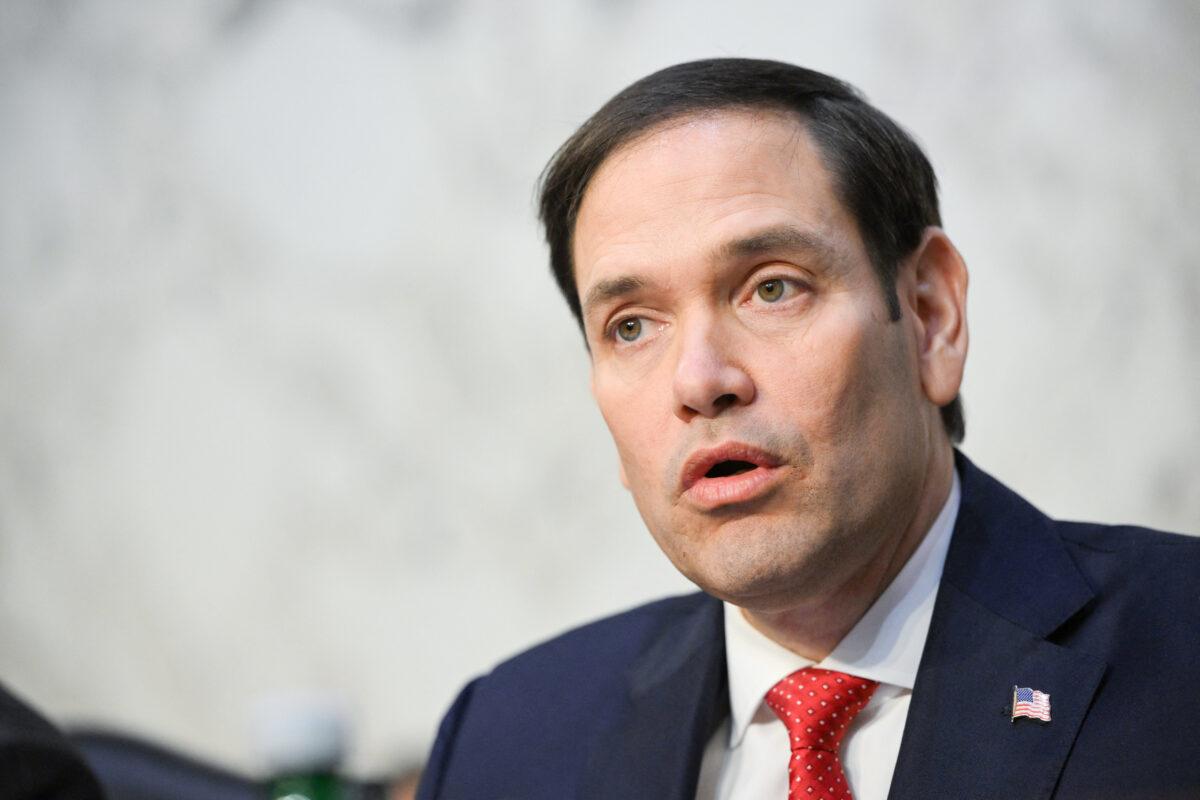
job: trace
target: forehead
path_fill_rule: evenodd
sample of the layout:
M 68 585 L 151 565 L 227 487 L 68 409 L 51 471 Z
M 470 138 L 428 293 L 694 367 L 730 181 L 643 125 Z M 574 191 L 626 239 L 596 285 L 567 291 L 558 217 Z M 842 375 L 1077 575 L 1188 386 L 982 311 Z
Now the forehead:
M 785 112 L 736 110 L 690 116 L 664 124 L 615 151 L 596 172 L 585 193 L 576 222 L 572 248 L 579 294 L 585 297 L 588 285 L 613 273 L 691 261 L 757 229 L 786 226 L 808 231 L 827 241 L 853 246 L 858 236 L 853 222 L 838 200 L 820 154 L 799 117 Z

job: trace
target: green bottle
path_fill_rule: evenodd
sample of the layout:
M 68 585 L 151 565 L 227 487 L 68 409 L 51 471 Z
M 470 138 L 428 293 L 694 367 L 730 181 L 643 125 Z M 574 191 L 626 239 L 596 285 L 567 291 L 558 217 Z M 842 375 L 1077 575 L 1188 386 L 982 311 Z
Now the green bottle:
M 335 773 L 322 772 L 299 775 L 290 775 L 277 778 L 270 783 L 270 800 L 344 800 L 345 796 L 341 782 Z
M 342 781 L 332 772 L 311 772 L 306 775 L 289 775 L 275 778 L 271 783 L 270 800 L 343 800 L 346 795 L 342 789 Z
M 344 716 L 339 706 L 327 698 L 308 694 L 279 694 L 264 699 L 257 704 L 256 722 L 258 746 L 268 769 L 267 796 L 270 800 L 350 800 L 350 790 L 337 774 L 346 750 L 346 725 Z

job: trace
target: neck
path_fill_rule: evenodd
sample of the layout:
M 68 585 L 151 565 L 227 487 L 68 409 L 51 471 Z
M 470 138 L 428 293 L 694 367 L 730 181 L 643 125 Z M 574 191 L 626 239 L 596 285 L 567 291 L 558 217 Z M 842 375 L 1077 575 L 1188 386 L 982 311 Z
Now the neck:
M 918 493 L 918 500 L 907 524 L 890 537 L 871 560 L 832 591 L 786 609 L 769 611 L 742 609 L 742 614 L 752 626 L 774 641 L 805 658 L 818 662 L 825 658 L 848 633 L 899 573 L 929 531 L 949 496 L 953 478 L 953 449 L 947 446 L 935 451 L 933 460 Z

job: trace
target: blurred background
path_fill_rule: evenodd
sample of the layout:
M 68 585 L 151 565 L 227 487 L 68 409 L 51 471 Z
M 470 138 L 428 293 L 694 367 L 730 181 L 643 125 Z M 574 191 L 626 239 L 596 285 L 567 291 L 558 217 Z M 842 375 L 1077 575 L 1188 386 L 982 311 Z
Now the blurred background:
M 1200 531 L 1200 7 L 1194 2 L 759 2 L 635 0 L 180 0 L 2 0 L 0 29 L 0 678 L 63 724 L 104 724 L 243 770 L 261 770 L 253 718 L 263 698 L 299 690 L 335 700 L 348 714 L 351 771 L 379 773 L 423 756 L 445 707 L 463 682 L 508 655 L 571 625 L 688 587 L 656 549 L 617 479 L 615 454 L 588 394 L 587 356 L 551 280 L 533 209 L 535 179 L 553 151 L 602 102 L 633 79 L 677 61 L 724 55 L 773 57 L 849 79 L 923 142 L 942 181 L 945 224 L 972 269 L 966 453 L 1053 515 Z

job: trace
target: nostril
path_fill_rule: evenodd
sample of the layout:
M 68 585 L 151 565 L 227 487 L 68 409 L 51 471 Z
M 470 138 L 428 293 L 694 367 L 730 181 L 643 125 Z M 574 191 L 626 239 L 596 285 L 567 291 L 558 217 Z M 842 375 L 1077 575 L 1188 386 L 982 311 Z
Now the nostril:
M 727 408 L 736 404 L 738 400 L 737 396 L 731 392 L 720 396 L 713 402 L 714 409 L 721 410 Z

